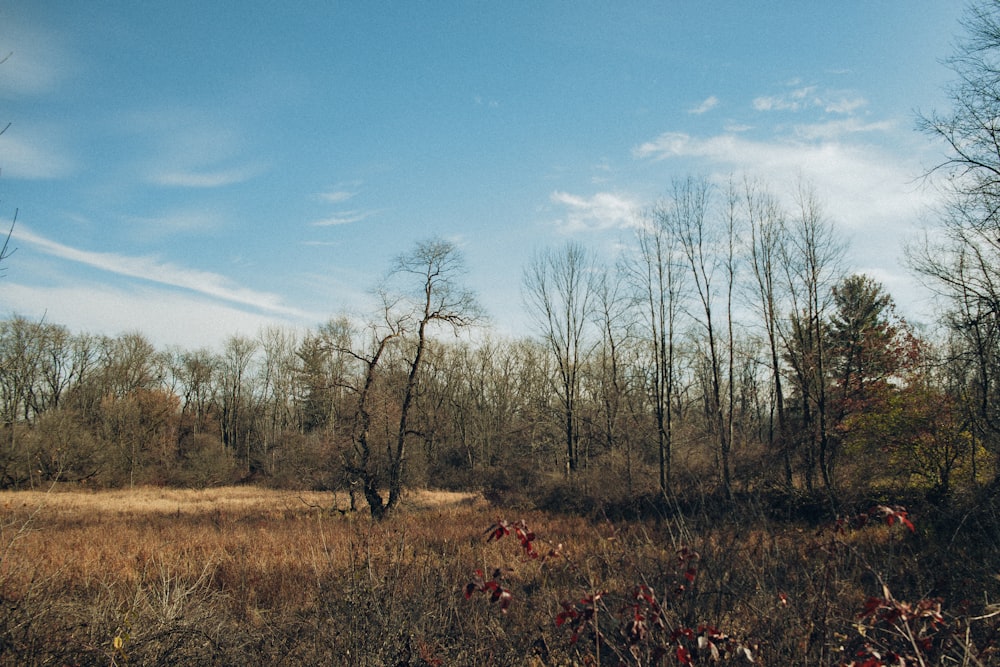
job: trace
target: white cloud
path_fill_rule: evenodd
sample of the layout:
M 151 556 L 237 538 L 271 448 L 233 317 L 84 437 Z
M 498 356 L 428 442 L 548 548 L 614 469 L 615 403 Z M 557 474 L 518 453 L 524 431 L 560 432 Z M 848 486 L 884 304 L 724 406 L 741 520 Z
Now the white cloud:
M 867 105 L 867 100 L 862 97 L 845 93 L 839 97 L 825 102 L 824 110 L 829 113 L 849 114 Z
M 0 97 L 29 96 L 41 95 L 55 89 L 76 68 L 75 61 L 66 51 L 61 41 L 57 36 L 36 27 L 17 22 L 6 11 L 3 20 L 4 24 L 0 32 L 0 59 L 6 58 L 5 62 L 0 63 Z
M 821 109 L 827 113 L 849 115 L 869 104 L 865 98 L 850 91 L 820 91 L 817 86 L 801 86 L 780 94 L 759 96 L 752 101 L 752 105 L 755 110 L 763 112 L 778 111 L 786 111 L 797 112 L 809 109 Z
M 19 179 L 54 179 L 68 176 L 74 169 L 74 162 L 62 154 L 62 150 L 54 144 L 51 131 L 47 132 L 36 128 L 27 128 L 21 125 L 12 126 L 0 136 L 0 173 L 4 177 Z
M 325 193 L 320 193 L 319 197 L 327 202 L 336 203 L 341 203 L 350 199 L 356 195 L 357 193 L 343 190 L 334 191 Z
M 762 111 L 798 111 L 810 106 L 819 106 L 823 103 L 815 94 L 816 86 L 800 87 L 781 95 L 761 96 L 754 99 L 752 103 L 755 110 Z
M 932 195 L 915 187 L 912 182 L 920 175 L 919 164 L 902 164 L 898 158 L 884 154 L 875 146 L 833 141 L 810 141 L 783 139 L 760 141 L 729 134 L 698 138 L 682 133 L 665 133 L 654 140 L 638 146 L 632 153 L 638 158 L 657 160 L 680 158 L 694 158 L 716 168 L 722 174 L 743 171 L 762 178 L 768 183 L 779 184 L 794 183 L 803 179 L 816 185 L 844 224 L 860 227 L 872 219 L 913 215 L 915 209 L 930 202 Z M 811 136 L 819 136 L 824 133 L 816 131 Z
M 111 273 L 187 290 L 203 295 L 283 316 L 305 318 L 310 316 L 297 309 L 284 305 L 280 297 L 273 294 L 248 289 L 235 284 L 229 279 L 219 274 L 179 266 L 150 257 L 134 256 L 87 251 L 70 247 L 35 234 L 19 224 L 13 234 L 18 241 L 26 243 L 45 253 L 65 260 L 82 264 Z
M 557 224 L 566 231 L 573 232 L 591 229 L 599 230 L 628 227 L 635 224 L 635 212 L 638 206 L 632 199 L 620 194 L 605 192 L 598 193 L 588 198 L 556 190 L 550 197 L 551 201 L 566 206 L 566 217 Z
M 318 220 L 312 222 L 311 225 L 321 227 L 349 224 L 367 219 L 376 213 L 375 211 L 363 211 L 353 210 L 351 211 L 346 211 L 335 214 L 329 217 Z
M 797 137 L 807 140 L 832 140 L 840 138 L 846 135 L 865 132 L 885 132 L 896 128 L 896 123 L 891 121 L 881 121 L 865 123 L 856 118 L 847 118 L 839 120 L 812 124 L 802 124 L 794 126 L 794 131 Z
M 176 234 L 199 233 L 218 229 L 224 226 L 226 222 L 226 216 L 218 211 L 206 210 L 200 209 L 178 210 L 166 213 L 162 215 L 145 217 L 131 216 L 124 219 L 138 236 L 145 239 L 159 239 Z
M 879 134 L 895 128 L 891 122 L 864 123 L 853 121 L 839 121 L 834 123 L 796 126 L 793 136 L 784 136 L 765 141 L 732 134 L 697 137 L 677 132 L 668 132 L 635 148 L 632 153 L 636 158 L 652 161 L 683 161 L 686 168 L 709 171 L 711 177 L 721 182 L 728 180 L 733 174 L 745 173 L 766 183 L 784 203 L 788 210 L 794 210 L 794 193 L 800 182 L 814 188 L 826 215 L 852 244 L 851 257 L 857 271 L 869 267 L 882 267 L 877 275 L 893 292 L 900 304 L 910 306 L 921 298 L 901 260 L 905 241 L 915 234 L 921 215 L 937 202 L 938 195 L 931 186 L 921 187 L 920 180 L 923 170 L 916 157 L 903 158 L 873 144 L 857 141 L 862 136 L 880 139 Z
M 128 138 L 131 143 L 148 143 L 148 152 L 142 172 L 148 182 L 160 186 L 194 188 L 217 188 L 244 182 L 258 176 L 266 170 L 266 165 L 257 160 L 245 158 L 246 139 L 238 126 L 203 109 L 183 106 L 173 106 L 151 111 L 126 114 L 120 121 L 126 133 L 136 136 Z
M 716 96 L 712 95 L 693 108 L 688 111 L 689 114 L 699 115 L 707 112 L 715 108 L 719 104 L 719 100 Z
M 150 181 L 157 185 L 174 187 L 211 188 L 227 186 L 247 181 L 259 174 L 263 170 L 258 167 L 248 166 L 223 170 L 209 171 L 167 171 L 151 174 Z

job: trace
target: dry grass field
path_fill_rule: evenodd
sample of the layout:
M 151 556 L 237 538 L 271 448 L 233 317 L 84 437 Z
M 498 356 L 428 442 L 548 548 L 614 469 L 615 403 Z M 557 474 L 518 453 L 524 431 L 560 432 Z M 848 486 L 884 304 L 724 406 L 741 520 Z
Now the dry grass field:
M 100 491 L 0 492 L 0 664 L 151 665 L 242 665 L 265 661 L 276 664 L 444 665 L 697 664 L 732 663 L 844 665 L 867 643 L 889 649 L 898 641 L 898 629 L 860 617 L 869 599 L 883 597 L 883 582 L 899 600 L 941 599 L 941 626 L 925 627 L 930 616 L 914 620 L 914 632 L 928 632 L 927 664 L 982 664 L 991 640 L 989 618 L 972 627 L 969 641 L 955 642 L 954 635 L 996 595 L 997 582 L 983 573 L 981 557 L 941 570 L 943 554 L 927 548 L 928 528 L 914 531 L 879 520 L 867 526 L 723 525 L 672 516 L 644 521 L 614 522 L 529 512 L 510 517 L 510 534 L 488 540 L 489 529 L 503 512 L 472 494 L 411 491 L 399 514 L 375 524 L 362 512 L 341 514 L 347 497 L 242 487 L 194 491 L 152 488 Z M 524 519 L 530 531 L 517 532 L 514 519 Z M 510 609 L 500 609 L 509 592 Z

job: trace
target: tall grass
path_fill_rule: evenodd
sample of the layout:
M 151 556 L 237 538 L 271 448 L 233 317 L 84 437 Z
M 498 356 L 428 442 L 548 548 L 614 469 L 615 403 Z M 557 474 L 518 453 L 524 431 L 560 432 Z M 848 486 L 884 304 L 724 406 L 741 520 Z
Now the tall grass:
M 555 558 L 529 558 L 515 539 L 488 541 L 486 532 L 500 511 L 472 495 L 413 492 L 400 512 L 386 522 L 372 523 L 363 512 L 343 514 L 329 511 L 338 502 L 328 494 L 285 492 L 242 487 L 199 491 L 146 489 L 102 492 L 0 493 L 0 664 L 243 665 L 264 661 L 288 665 L 543 665 L 638 663 L 641 656 L 624 632 L 620 616 L 637 584 L 646 585 L 669 604 L 670 622 L 678 627 L 712 626 L 752 647 L 757 665 L 832 665 L 847 662 L 859 643 L 858 613 L 884 583 L 900 599 L 944 595 L 944 612 L 955 618 L 982 615 L 998 594 L 997 556 L 938 570 L 947 550 L 921 523 L 916 533 L 883 524 L 837 530 L 764 521 L 696 522 L 677 515 L 621 523 L 526 510 L 520 515 Z M 583 632 L 576 642 L 555 622 L 565 602 L 572 603 L 602 592 L 602 614 L 593 633 Z M 486 599 L 461 594 L 476 570 L 497 571 L 514 598 L 506 614 Z M 677 596 L 679 548 L 698 552 L 697 577 Z M 677 664 L 676 654 L 661 655 L 662 664 Z M 984 624 L 978 625 L 978 640 L 990 640 Z

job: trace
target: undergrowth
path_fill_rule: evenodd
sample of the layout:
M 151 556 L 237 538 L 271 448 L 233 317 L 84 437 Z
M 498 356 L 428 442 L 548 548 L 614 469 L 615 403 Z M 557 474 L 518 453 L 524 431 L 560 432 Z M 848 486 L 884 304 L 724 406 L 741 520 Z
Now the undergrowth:
M 257 502 L 225 503 L 226 491 L 214 490 L 213 503 L 201 497 L 174 497 L 155 510 L 130 505 L 126 494 L 100 505 L 100 494 L 55 494 L 49 499 L 12 493 L 0 496 L 0 665 L 241 665 L 264 661 L 285 665 L 619 665 L 750 664 L 767 665 L 997 665 L 997 513 L 990 501 L 930 514 L 883 503 L 829 522 L 779 520 L 741 505 L 728 518 L 661 511 L 632 518 L 582 517 L 522 508 L 516 520 L 495 519 L 500 509 L 482 501 L 411 505 L 387 521 L 372 523 L 362 513 L 328 512 L 331 501 L 258 490 Z

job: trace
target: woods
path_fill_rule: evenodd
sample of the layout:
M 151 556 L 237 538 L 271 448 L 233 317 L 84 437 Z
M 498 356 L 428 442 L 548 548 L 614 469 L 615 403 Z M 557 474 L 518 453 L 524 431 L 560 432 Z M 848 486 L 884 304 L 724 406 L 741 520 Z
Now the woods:
M 844 245 L 814 192 L 802 186 L 791 211 L 765 185 L 749 178 L 720 187 L 694 177 L 676 181 L 668 198 L 636 216 L 635 230 L 612 265 L 602 265 L 597 253 L 577 243 L 539 252 L 523 274 L 524 295 L 535 329 L 517 340 L 496 336 L 461 280 L 462 252 L 450 243 L 432 238 L 401 255 L 377 290 L 381 306 L 366 320 L 343 315 L 312 331 L 268 329 L 253 338 L 231 337 L 222 350 L 157 349 L 138 331 L 110 337 L 70 331 L 57 324 L 10 317 L 0 326 L 0 408 L 4 417 L 2 475 L 4 488 L 32 488 L 56 480 L 106 487 L 152 484 L 200 486 L 241 481 L 283 487 L 361 491 L 377 519 L 393 510 L 405 485 L 557 497 L 565 489 L 599 503 L 657 494 L 664 497 L 772 492 L 818 494 L 835 515 L 847 500 L 890 494 L 927 494 L 943 501 L 957 490 L 971 492 L 995 480 L 998 449 L 990 393 L 995 391 L 993 324 L 987 316 L 970 322 L 967 294 L 942 329 L 919 334 L 895 312 L 892 297 L 875 279 L 844 270 Z

